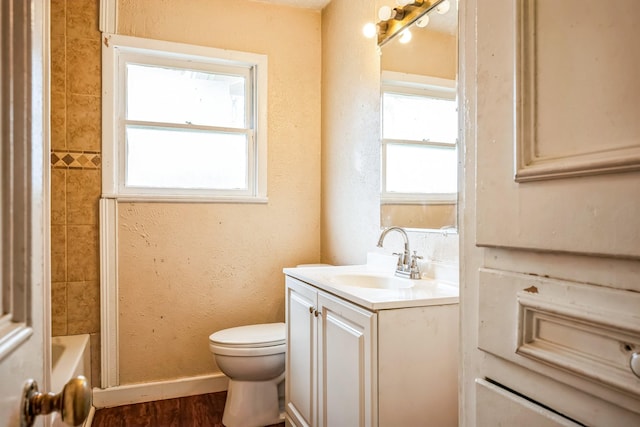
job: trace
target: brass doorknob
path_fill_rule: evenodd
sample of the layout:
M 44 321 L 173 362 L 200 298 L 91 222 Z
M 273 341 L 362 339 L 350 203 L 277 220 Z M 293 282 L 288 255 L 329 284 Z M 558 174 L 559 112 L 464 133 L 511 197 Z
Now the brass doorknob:
M 78 426 L 82 424 L 88 415 L 90 410 L 91 402 L 90 392 L 87 380 L 84 376 L 79 376 L 68 381 L 59 394 L 47 393 L 43 393 L 39 392 L 37 382 L 32 379 L 27 380 L 24 386 L 23 391 L 22 402 L 21 427 L 28 427 L 32 426 L 37 416 L 49 414 L 55 411 L 59 412 L 64 423 L 71 426 Z

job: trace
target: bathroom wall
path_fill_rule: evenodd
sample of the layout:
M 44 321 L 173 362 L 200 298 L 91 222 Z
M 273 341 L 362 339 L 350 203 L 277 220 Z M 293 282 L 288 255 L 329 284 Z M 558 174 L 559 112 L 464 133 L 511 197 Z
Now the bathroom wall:
M 182 0 L 164 1 L 144 0 L 124 1 L 118 3 L 118 33 L 135 36 L 259 53 L 268 55 L 268 198 L 268 204 L 119 203 L 118 230 L 120 383 L 124 384 L 206 374 L 215 370 L 206 338 L 216 330 L 245 324 L 284 321 L 284 280 L 281 268 L 320 261 L 320 154 L 321 16 L 319 11 L 240 0 Z
M 376 8 L 371 0 L 334 0 L 323 10 L 322 20 L 322 261 L 331 264 L 361 264 L 365 262 L 367 249 L 375 248 L 380 229 L 379 201 L 380 161 L 379 130 L 380 126 L 380 60 L 375 40 L 363 38 L 362 27 L 377 16 Z
M 323 71 L 322 80 L 322 261 L 333 264 L 358 264 L 366 262 L 366 252 L 375 250 L 380 232 L 379 192 L 380 188 L 380 112 L 379 108 L 381 59 L 374 39 L 365 39 L 362 34 L 363 24 L 377 20 L 377 0 L 333 0 L 322 12 Z M 410 236 L 411 248 L 424 257 L 424 262 L 435 262 L 450 265 L 457 270 L 458 258 L 458 234 L 411 232 Z M 438 77 L 455 77 L 450 56 L 446 54 L 446 61 L 441 66 L 430 65 Z M 391 232 L 385 242 L 385 250 L 396 251 L 401 248 L 402 241 L 399 234 Z M 433 47 L 417 49 L 411 54 L 414 63 L 421 63 L 428 58 Z M 443 42 L 451 48 L 451 37 L 440 40 L 436 37 L 431 44 Z M 389 65 L 389 70 L 398 71 Z
M 100 354 L 100 308 L 98 242 L 98 200 L 101 190 L 100 178 L 101 120 L 100 34 L 97 28 L 99 0 L 51 0 L 51 271 L 51 318 L 53 335 L 91 334 L 92 383 L 99 384 Z

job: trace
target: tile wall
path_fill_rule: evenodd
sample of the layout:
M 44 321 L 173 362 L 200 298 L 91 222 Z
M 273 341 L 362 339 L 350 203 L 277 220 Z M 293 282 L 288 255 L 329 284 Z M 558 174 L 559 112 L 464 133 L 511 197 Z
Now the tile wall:
M 51 264 L 52 336 L 64 335 L 91 334 L 92 384 L 99 385 L 100 329 L 99 242 L 98 204 L 101 188 L 101 35 L 98 28 L 99 0 L 51 0 Z

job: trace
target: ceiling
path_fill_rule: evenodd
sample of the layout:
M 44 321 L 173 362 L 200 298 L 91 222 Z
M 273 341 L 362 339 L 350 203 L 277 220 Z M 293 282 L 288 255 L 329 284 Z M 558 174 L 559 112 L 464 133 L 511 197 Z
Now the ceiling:
M 315 9 L 320 10 L 326 6 L 331 0 L 252 0 L 254 1 L 266 3 L 279 4 L 289 6 L 311 9 Z

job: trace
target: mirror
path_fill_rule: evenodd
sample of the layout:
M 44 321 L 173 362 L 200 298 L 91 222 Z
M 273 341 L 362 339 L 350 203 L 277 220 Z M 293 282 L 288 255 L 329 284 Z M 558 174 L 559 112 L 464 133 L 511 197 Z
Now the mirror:
M 411 38 L 405 43 L 406 35 L 401 33 L 381 46 L 382 136 L 382 186 L 380 212 L 382 227 L 397 226 L 412 229 L 457 230 L 457 137 L 458 133 L 456 89 L 457 63 L 457 0 L 450 0 L 447 13 L 433 9 L 426 15 L 428 22 L 426 26 L 424 17 L 409 27 Z

